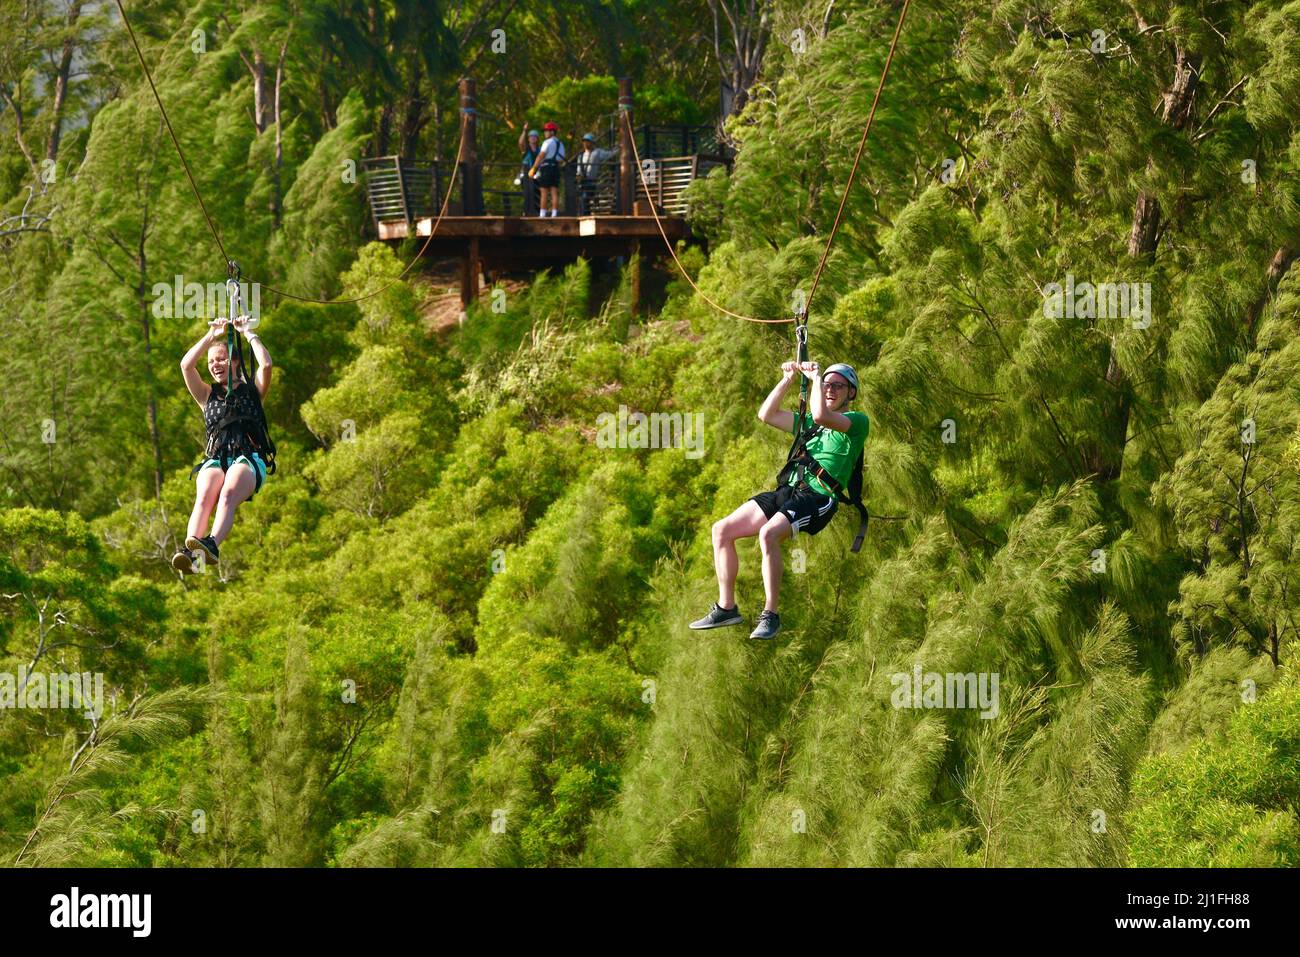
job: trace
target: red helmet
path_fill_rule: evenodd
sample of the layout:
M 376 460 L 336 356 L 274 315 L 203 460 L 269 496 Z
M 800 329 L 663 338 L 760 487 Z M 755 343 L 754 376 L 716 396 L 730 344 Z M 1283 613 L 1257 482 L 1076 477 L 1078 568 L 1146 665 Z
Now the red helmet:
M 547 131 L 554 131 L 558 130 L 558 126 L 553 122 L 548 122 L 544 124 L 543 129 Z

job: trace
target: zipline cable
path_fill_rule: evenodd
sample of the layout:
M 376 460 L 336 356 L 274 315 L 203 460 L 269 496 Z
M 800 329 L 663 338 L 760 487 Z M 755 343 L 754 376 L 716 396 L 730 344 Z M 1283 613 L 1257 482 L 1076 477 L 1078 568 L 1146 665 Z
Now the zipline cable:
M 682 275 L 697 295 L 718 311 L 734 318 L 749 322 L 767 324 L 779 324 L 795 322 L 794 318 L 764 319 L 738 314 L 720 305 L 704 293 L 687 272 L 678 258 L 672 243 L 669 241 L 650 193 L 649 187 L 645 180 L 644 172 L 636 145 L 635 132 L 630 126 L 630 118 L 627 110 L 619 110 L 625 123 L 629 125 L 629 138 L 641 184 L 645 189 L 649 205 L 660 233 L 673 259 Z
M 858 148 L 852 168 L 841 199 L 839 207 L 820 261 L 814 275 L 812 285 L 803 310 L 803 317 L 806 324 L 808 311 L 810 307 L 835 238 L 872 124 L 903 26 L 911 0 L 904 0 L 896 28 Z
M 200 192 L 178 138 L 175 133 L 121 0 L 114 0 L 160 111 L 163 120 L 210 231 L 221 253 L 229 275 L 237 268 L 231 260 Z M 325 300 L 295 295 L 263 283 L 258 286 L 276 295 L 301 302 L 324 305 L 357 303 L 375 297 L 402 280 L 423 256 L 445 214 L 460 167 L 465 137 L 465 125 L 462 121 L 456 159 L 441 210 L 431 226 L 429 236 L 417 254 L 396 277 L 377 290 L 356 298 Z
M 817 288 L 842 218 L 849 194 L 856 175 L 903 26 L 911 0 L 904 0 L 891 45 L 878 84 L 850 174 L 843 192 L 837 213 L 801 314 L 793 318 L 763 319 L 738 314 L 721 306 L 703 292 L 685 270 L 664 230 L 646 183 L 629 115 L 625 109 L 620 111 L 629 129 L 629 136 L 641 184 L 644 188 L 657 226 L 674 262 L 683 276 L 698 296 L 718 311 L 734 318 L 751 322 L 769 324 L 794 323 L 798 326 L 806 326 L 809 308 Z

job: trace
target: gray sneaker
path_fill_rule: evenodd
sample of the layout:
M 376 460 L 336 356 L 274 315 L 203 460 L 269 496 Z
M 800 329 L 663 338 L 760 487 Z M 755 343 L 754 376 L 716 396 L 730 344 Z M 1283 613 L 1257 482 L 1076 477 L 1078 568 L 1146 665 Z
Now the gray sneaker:
M 765 610 L 760 615 L 756 626 L 750 636 L 751 639 L 762 640 L 769 640 L 776 636 L 781 629 L 779 614 Z
M 177 570 L 183 573 L 191 574 L 195 573 L 194 562 L 197 557 L 193 551 L 183 548 L 174 555 L 171 562 L 172 566 Z
M 743 619 L 738 610 L 738 605 L 727 611 L 715 602 L 710 611 L 705 617 L 690 623 L 689 628 L 696 630 L 710 629 L 743 623 Z
M 196 552 L 201 549 L 208 557 L 213 562 L 219 562 L 219 548 L 213 537 L 207 536 L 200 538 L 189 536 L 186 540 L 186 547 L 192 551 Z

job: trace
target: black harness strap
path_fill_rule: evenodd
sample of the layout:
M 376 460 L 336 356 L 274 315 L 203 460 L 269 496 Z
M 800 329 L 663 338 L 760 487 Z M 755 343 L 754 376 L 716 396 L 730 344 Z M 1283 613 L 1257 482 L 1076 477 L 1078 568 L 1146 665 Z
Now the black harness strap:
M 855 553 L 859 551 L 867 533 L 870 515 L 861 498 L 861 476 L 865 454 L 860 450 L 849 491 L 817 461 L 806 449 L 806 443 L 823 430 L 815 425 L 801 431 L 807 413 L 808 399 L 808 378 L 801 373 L 800 407 L 795 424 L 795 436 L 785 464 L 777 477 L 778 488 L 789 483 L 792 476 L 797 474 L 799 483 L 810 488 L 806 477 L 810 474 L 832 491 L 837 501 L 857 509 L 860 519 L 859 528 L 850 551 Z M 803 312 L 795 316 L 796 353 L 798 364 L 808 361 L 807 326 L 807 307 Z
M 236 331 L 234 323 L 237 312 L 239 266 L 232 261 L 229 265 L 228 288 L 234 284 L 231 294 L 230 321 L 227 332 L 228 376 L 221 399 L 226 405 L 221 418 L 208 429 L 208 443 L 202 460 L 191 469 L 191 477 L 197 474 L 209 459 L 218 459 L 223 471 L 228 471 L 232 461 L 249 450 L 261 456 L 267 476 L 276 472 L 276 451 L 259 393 L 254 383 L 255 369 L 250 374 L 245 362 L 243 339 Z M 251 366 L 257 361 L 250 344 L 248 359 Z M 209 403 L 214 398 L 210 392 Z
M 809 473 L 831 491 L 839 502 L 856 508 L 860 517 L 859 529 L 851 547 L 851 553 L 858 553 L 867 533 L 870 515 L 865 505 L 861 500 L 860 494 L 848 490 L 807 451 L 806 442 L 819 433 L 823 427 L 815 426 L 797 434 L 791 456 L 779 474 L 777 480 L 778 487 L 788 484 L 792 475 L 797 474 L 799 483 L 811 487 L 806 479 Z M 861 451 L 855 470 L 859 475 L 863 465 L 863 454 Z

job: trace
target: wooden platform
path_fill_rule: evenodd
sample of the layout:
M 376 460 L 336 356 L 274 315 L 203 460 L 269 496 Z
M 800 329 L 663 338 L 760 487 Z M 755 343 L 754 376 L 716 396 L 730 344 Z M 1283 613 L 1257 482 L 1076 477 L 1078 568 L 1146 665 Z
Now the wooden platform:
M 527 217 L 445 216 L 439 223 L 435 242 L 441 238 L 460 240 L 472 237 L 483 239 L 596 238 L 626 239 L 651 238 L 662 240 L 658 225 L 652 216 L 601 215 L 588 217 Z M 379 239 L 384 240 L 403 239 L 410 233 L 406 221 L 379 223 Z M 686 226 L 684 218 L 661 215 L 660 222 L 670 241 L 686 237 Z M 434 218 L 424 217 L 414 221 L 416 236 L 427 237 L 430 233 Z
M 667 156 L 652 127 L 641 127 L 646 150 L 636 148 L 631 78 L 620 76 L 617 121 L 611 124 L 607 145 L 612 152 L 600 161 L 598 176 L 578 181 L 576 163 L 562 163 L 556 197 L 547 198 L 562 212 L 595 211 L 595 215 L 538 217 L 532 182 L 522 185 L 520 155 L 512 150 L 508 160 L 482 162 L 477 147 L 477 85 L 471 77 L 460 78 L 461 143 L 455 164 L 421 163 L 397 155 L 363 159 L 369 203 L 377 237 L 383 241 L 427 239 L 420 245 L 426 257 L 460 259 L 462 305 L 467 308 L 481 292 L 480 275 L 498 277 L 506 271 L 526 271 L 565 265 L 579 259 L 620 257 L 630 265 L 630 308 L 635 314 L 639 309 L 642 269 L 688 236 L 685 193 L 690 184 L 727 160 L 717 152 L 717 140 L 703 153 L 701 136 L 708 128 L 674 127 L 683 155 Z M 440 208 L 455 213 L 438 220 L 436 233 L 432 225 Z M 499 209 L 488 210 L 487 198 L 503 200 Z M 516 215 L 523 208 L 534 215 Z M 573 142 L 580 132 L 571 130 Z
M 635 253 L 648 260 L 667 253 L 663 236 L 652 216 L 610 216 L 586 217 L 443 217 L 425 252 L 426 257 L 458 257 L 464 259 L 466 279 L 465 301 L 478 294 L 470 277 L 473 262 L 483 271 L 533 269 L 567 264 L 580 257 L 628 257 Z M 663 216 L 660 221 L 665 234 L 673 244 L 689 235 L 684 218 Z M 386 223 L 384 239 L 399 239 L 407 236 L 406 222 Z M 423 218 L 415 221 L 416 236 L 429 237 L 433 219 Z

